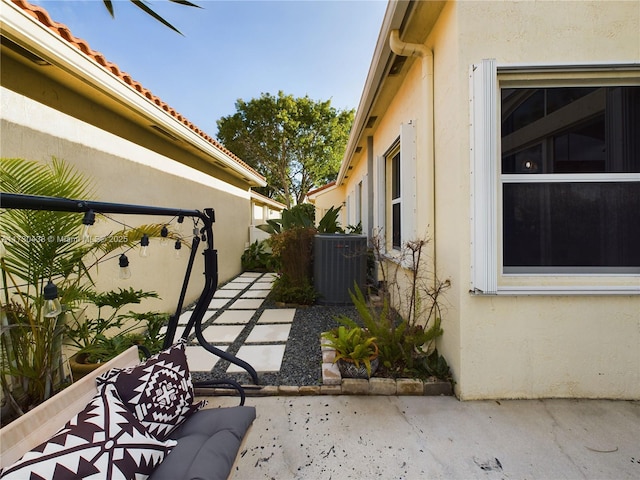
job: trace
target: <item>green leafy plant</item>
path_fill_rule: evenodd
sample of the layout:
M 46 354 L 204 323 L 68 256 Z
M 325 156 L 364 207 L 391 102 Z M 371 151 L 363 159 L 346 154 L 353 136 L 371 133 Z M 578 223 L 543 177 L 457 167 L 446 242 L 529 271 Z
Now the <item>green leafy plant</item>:
M 142 322 L 155 315 L 155 313 L 145 314 L 135 314 L 131 313 L 119 315 L 120 310 L 127 305 L 140 303 L 143 298 L 159 298 L 155 292 L 146 292 L 141 290 L 121 289 L 103 293 L 89 293 L 86 300 L 88 304 L 93 305 L 97 308 L 97 318 L 81 318 L 88 309 L 86 308 L 70 313 L 73 317 L 73 323 L 65 325 L 64 332 L 67 343 L 77 349 L 77 356 L 82 355 L 87 363 L 98 363 L 111 359 L 131 346 L 135 344 L 143 343 L 143 339 L 131 334 L 135 330 L 139 330 Z M 112 310 L 108 316 L 102 316 L 105 308 Z M 107 335 L 110 330 L 113 335 Z
M 409 375 L 420 377 L 429 374 L 422 368 L 426 365 L 420 360 L 429 356 L 430 344 L 437 338 L 443 334 L 438 317 L 426 331 L 421 325 L 410 325 L 408 321 L 402 318 L 393 310 L 389 306 L 389 301 L 385 298 L 381 307 L 369 304 L 356 283 L 354 292 L 350 292 L 353 303 L 365 328 L 375 337 L 379 350 L 380 361 L 387 374 L 394 377 Z M 357 322 L 345 316 L 340 316 L 335 319 L 344 325 L 353 328 L 357 327 Z
M 344 230 L 340 226 L 338 219 L 341 207 L 336 208 L 332 206 L 325 214 L 320 221 L 318 225 L 318 233 L 344 233 Z
M 436 339 L 444 334 L 441 326 L 442 310 L 440 296 L 451 285 L 448 280 L 441 281 L 425 271 L 423 267 L 423 248 L 428 243 L 424 240 L 418 240 L 406 243 L 405 248 L 399 257 L 390 260 L 381 247 L 381 239 L 374 236 L 372 254 L 376 261 L 382 278 L 377 290 L 380 296 L 379 303 L 369 302 L 356 283 L 353 291 L 349 292 L 362 324 L 376 339 L 380 353 L 380 360 L 384 374 L 392 377 L 407 376 L 422 378 L 433 376 L 443 379 L 451 379 L 449 369 L 444 358 L 438 354 L 434 356 Z M 359 324 L 351 318 L 343 316 L 336 318 L 340 323 L 353 328 Z M 398 280 L 401 273 L 405 275 L 403 281 Z M 398 308 L 391 308 L 392 303 Z
M 313 241 L 316 230 L 310 227 L 298 227 L 288 229 L 279 234 L 272 236 L 270 240 L 274 256 L 280 266 L 279 277 L 272 288 L 271 295 L 274 300 L 287 303 L 308 304 L 314 303 L 317 296 L 313 288 L 312 275 Z
M 267 240 L 253 242 L 243 253 L 241 257 L 241 264 L 244 271 L 272 271 L 274 262 L 272 253 L 267 250 L 268 244 Z
M 290 209 L 284 209 L 281 213 L 281 219 L 269 219 L 266 224 L 259 225 L 256 227 L 270 234 L 279 234 L 284 231 L 296 228 L 312 228 L 314 224 L 312 219 L 304 209 L 299 209 L 294 208 Z
M 0 290 L 1 350 L 0 380 L 6 405 L 12 408 L 10 414 L 21 414 L 55 394 L 64 384 L 62 348 L 64 332 L 63 323 L 68 313 L 92 292 L 93 280 L 90 273 L 97 264 L 118 249 L 132 247 L 145 235 L 159 237 L 163 225 L 147 225 L 106 235 L 89 242 L 78 241 L 83 215 L 79 213 L 1 209 L 0 214 L 0 272 L 2 279 Z M 94 189 L 91 182 L 64 162 L 54 158 L 49 164 L 16 158 L 0 158 L 0 192 L 92 200 Z M 64 309 L 61 314 L 51 317 L 44 316 L 44 287 L 52 280 L 57 286 L 59 300 Z
M 428 372 L 433 376 L 440 379 L 452 381 L 451 371 L 448 364 L 443 356 L 438 353 L 436 348 L 425 360 L 423 356 L 424 369 Z
M 372 336 L 368 331 L 358 326 L 348 327 L 342 325 L 322 334 L 322 338 L 326 340 L 325 345 L 335 349 L 335 358 L 334 362 L 341 360 L 351 361 L 359 368 L 361 362 L 365 365 L 368 375 L 371 376 L 371 360 L 378 355 L 378 348 L 376 344 L 376 337 Z
M 88 274 L 82 259 L 86 250 L 76 242 L 65 240 L 77 236 L 81 220 L 78 215 L 63 212 L 4 210 L 0 216 L 0 235 L 4 254 L 0 257 L 0 266 L 2 277 L 2 353 L 1 381 L 4 397 L 12 408 L 12 413 L 21 414 L 55 394 L 63 383 L 61 348 L 62 344 L 62 315 L 47 318 L 44 314 L 43 288 L 51 278 L 69 279 L 74 274 Z M 1 158 L 0 163 L 0 192 L 79 198 L 90 198 L 93 191 L 89 181 L 55 158 L 49 165 L 17 159 Z M 70 282 L 60 299 L 64 303 L 77 298 L 82 287 L 79 283 Z
M 282 275 L 274 280 L 270 295 L 275 301 L 289 304 L 306 305 L 312 305 L 317 300 L 318 296 L 317 292 L 306 278 L 302 283 L 293 283 L 288 276 Z
M 271 234 L 270 243 L 273 254 L 273 264 L 278 266 L 280 277 L 272 289 L 272 297 L 277 301 L 288 303 L 313 304 L 317 298 L 317 294 L 313 289 L 313 238 L 318 233 L 343 233 L 338 221 L 340 208 L 330 208 L 321 219 L 317 228 L 313 226 L 313 218 L 310 208 L 299 205 L 289 210 L 283 210 L 281 219 L 268 220 L 266 224 L 257 227 Z

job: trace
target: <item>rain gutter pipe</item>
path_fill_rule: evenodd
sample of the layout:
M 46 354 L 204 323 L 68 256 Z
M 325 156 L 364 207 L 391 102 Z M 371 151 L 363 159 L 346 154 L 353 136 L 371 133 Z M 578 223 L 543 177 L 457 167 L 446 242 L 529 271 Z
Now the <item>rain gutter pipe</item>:
M 434 117 L 433 51 L 425 45 L 420 43 L 410 43 L 401 41 L 399 29 L 390 30 L 389 44 L 393 53 L 400 56 L 413 56 L 421 59 L 423 94 L 423 107 L 425 126 L 417 131 L 424 132 L 425 137 L 422 145 L 425 153 L 426 165 L 426 171 L 432 175 L 429 192 L 427 196 L 427 221 L 431 226 L 431 232 L 427 233 L 429 244 L 429 253 L 433 266 L 432 272 L 436 273 L 435 238 L 435 190 L 436 186 L 435 177 Z

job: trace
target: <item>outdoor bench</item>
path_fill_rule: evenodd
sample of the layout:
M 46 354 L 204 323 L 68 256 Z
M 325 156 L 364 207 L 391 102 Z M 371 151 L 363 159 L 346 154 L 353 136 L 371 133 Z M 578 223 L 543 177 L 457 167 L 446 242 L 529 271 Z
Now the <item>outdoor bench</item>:
M 65 466 L 56 465 L 42 468 L 50 468 L 51 475 L 31 478 L 107 478 L 102 471 L 91 471 L 94 466 L 112 469 L 113 465 L 146 469 L 151 480 L 204 479 L 225 479 L 229 477 L 244 439 L 256 415 L 255 408 L 246 406 L 204 409 L 193 412 L 161 442 L 151 435 L 129 410 L 123 407 L 125 402 L 111 402 L 104 417 L 118 420 L 105 422 L 104 433 L 93 427 L 94 415 L 100 408 L 91 408 L 114 387 L 110 383 L 104 388 L 96 387 L 96 380 L 118 369 L 141 365 L 136 346 L 128 350 L 17 419 L 0 430 L 0 467 L 5 468 L 20 460 L 25 461 L 34 449 L 41 456 L 47 454 L 57 461 L 61 458 L 84 437 L 80 434 L 66 443 L 60 440 L 71 436 L 60 436 L 77 425 L 88 420 L 95 436 L 87 441 L 85 451 L 92 450 L 96 465 L 83 466 L 84 459 L 91 455 L 85 453 L 81 460 L 70 460 L 68 474 Z M 113 478 L 130 478 L 119 471 Z M 6 478 L 21 478 L 8 472 Z M 59 454 L 63 447 L 68 449 Z M 134 425 L 140 425 L 139 432 Z M 54 441 L 47 442 L 54 435 Z

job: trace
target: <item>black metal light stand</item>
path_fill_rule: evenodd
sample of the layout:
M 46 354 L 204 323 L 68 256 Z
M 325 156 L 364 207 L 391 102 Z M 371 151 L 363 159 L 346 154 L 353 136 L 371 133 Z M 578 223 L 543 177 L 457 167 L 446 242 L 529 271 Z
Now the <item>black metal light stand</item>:
M 186 339 L 193 327 L 200 345 L 210 352 L 229 362 L 237 365 L 247 371 L 256 385 L 259 383 L 258 376 L 254 368 L 246 362 L 229 353 L 210 345 L 202 334 L 202 320 L 217 288 L 218 272 L 217 251 L 214 247 L 213 226 L 215 216 L 213 208 L 206 208 L 203 212 L 196 210 L 187 210 L 150 206 L 112 203 L 29 195 L 2 193 L 0 197 L 0 208 L 28 210 L 62 211 L 83 213 L 90 211 L 106 214 L 114 214 L 187 217 L 201 219 L 204 225 L 199 232 L 207 243 L 205 250 L 203 251 L 205 284 L 189 321 L 181 337 Z M 185 296 L 197 249 L 201 240 L 199 236 L 194 235 L 191 252 L 176 312 L 170 319 L 165 338 L 165 348 L 172 344 Z M 226 381 L 215 381 L 213 382 L 200 382 L 204 387 Z M 236 388 L 237 382 L 227 382 Z M 241 391 L 242 404 L 245 396 Z

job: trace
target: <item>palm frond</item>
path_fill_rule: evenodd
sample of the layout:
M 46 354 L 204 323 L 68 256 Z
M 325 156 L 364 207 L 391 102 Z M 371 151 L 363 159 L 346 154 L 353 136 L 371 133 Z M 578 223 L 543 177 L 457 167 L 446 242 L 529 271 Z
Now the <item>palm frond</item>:
M 133 4 L 155 19 L 174 31 L 182 35 L 182 33 L 175 27 L 154 11 L 141 0 L 130 0 Z
M 115 18 L 115 16 L 112 1 L 110 0 L 103 0 L 103 2 L 105 6 L 109 12 L 112 18 Z

